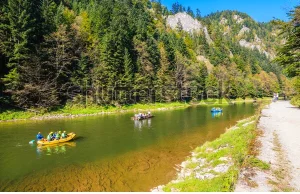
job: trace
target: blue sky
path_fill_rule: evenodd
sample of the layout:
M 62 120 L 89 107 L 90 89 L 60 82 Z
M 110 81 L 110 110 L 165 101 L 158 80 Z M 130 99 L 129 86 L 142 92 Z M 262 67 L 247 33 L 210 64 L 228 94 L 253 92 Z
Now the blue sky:
M 225 10 L 237 10 L 248 14 L 257 21 L 262 22 L 267 22 L 273 19 L 274 17 L 280 19 L 287 21 L 288 19 L 286 13 L 290 10 L 296 5 L 300 5 L 300 0 L 179 0 L 178 2 L 186 7 L 189 6 L 194 10 L 199 8 L 203 16 L 213 12 Z M 161 0 L 162 4 L 166 6 L 170 9 L 172 4 L 177 0 Z

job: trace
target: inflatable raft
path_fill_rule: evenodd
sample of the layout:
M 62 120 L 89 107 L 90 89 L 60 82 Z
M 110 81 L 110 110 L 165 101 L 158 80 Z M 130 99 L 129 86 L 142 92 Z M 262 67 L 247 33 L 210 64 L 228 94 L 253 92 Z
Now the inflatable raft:
M 223 110 L 219 108 L 215 109 L 217 108 L 213 108 L 212 110 L 211 108 L 211 112 L 216 113 L 224 111 Z
M 132 120 L 142 120 L 149 119 L 154 117 L 152 114 L 151 116 L 141 117 L 142 118 L 132 117 Z
M 70 141 L 74 139 L 76 135 L 75 133 L 69 133 L 67 138 L 60 139 L 58 140 L 54 140 L 49 142 L 46 140 L 37 141 L 37 144 L 40 145 L 50 145 L 62 143 Z

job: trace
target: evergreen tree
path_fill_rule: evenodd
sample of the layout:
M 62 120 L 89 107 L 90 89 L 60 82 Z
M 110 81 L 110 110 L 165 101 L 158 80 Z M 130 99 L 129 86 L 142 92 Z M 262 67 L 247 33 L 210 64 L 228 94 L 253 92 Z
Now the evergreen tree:
M 201 11 L 198 9 L 196 9 L 196 19 L 201 20 Z
M 36 20 L 33 16 L 34 10 L 33 11 L 35 1 L 25 0 L 8 0 L 8 4 L 7 17 L 9 21 L 8 29 L 11 34 L 8 40 L 7 38 L 4 45 L 6 45 L 7 55 L 9 57 L 9 61 L 8 66 L 10 70 L 9 74 L 5 76 L 4 80 L 8 88 L 13 90 L 20 86 L 19 77 L 19 70 L 20 64 L 25 64 L 24 62 L 30 58 L 30 54 L 34 46 L 34 41 L 37 34 L 37 29 Z
M 195 17 L 193 10 L 189 7 L 187 8 L 187 12 L 190 16 Z
M 157 79 L 155 84 L 156 96 L 156 101 L 161 102 L 169 102 L 173 101 L 177 99 L 177 94 L 174 76 L 172 71 L 171 70 L 170 65 L 171 65 L 168 59 L 166 50 L 165 49 L 163 45 L 160 45 L 160 68 L 158 72 L 157 73 Z
M 183 26 L 180 19 L 179 19 L 177 23 L 176 29 L 180 32 L 184 31 L 183 30 Z
M 9 39 L 9 22 L 7 16 L 7 11 L 4 6 L 4 1 L 0 3 L 0 105 L 2 106 L 4 102 L 4 90 L 5 90 L 3 81 L 2 80 L 5 74 L 7 74 L 7 72 L 8 70 L 6 65 L 8 61 L 8 59 L 7 57 L 9 53 L 7 49 L 8 45 L 10 42 L 6 41 Z
M 171 12 L 174 14 L 176 14 L 180 12 L 183 12 L 184 10 L 183 6 L 177 2 L 176 2 L 172 4 L 172 8 Z
M 125 47 L 124 62 L 124 73 L 125 71 L 123 79 L 128 87 L 132 87 L 134 75 L 134 65 L 132 59 L 132 58 L 128 49 L 126 48 Z
M 56 29 L 55 21 L 55 17 L 57 12 L 57 7 L 56 3 L 52 0 L 42 0 L 41 7 L 41 13 L 43 20 L 44 20 L 43 25 L 44 34 L 49 34 L 55 31 Z
M 300 56 L 299 52 L 300 46 L 299 42 L 300 38 L 300 28 L 297 24 L 296 26 L 295 24 L 300 21 L 300 6 L 299 6 L 295 8 L 295 9 L 291 14 L 292 19 L 291 23 L 287 27 L 283 23 L 283 29 L 287 38 L 287 40 L 283 47 L 282 46 L 279 50 L 278 56 L 276 61 L 285 68 L 285 70 L 288 74 L 290 77 L 300 76 Z
M 286 24 L 282 24 L 283 35 L 286 37 L 286 42 L 278 51 L 278 55 L 275 61 L 277 61 L 281 66 L 285 68 L 285 72 L 291 77 L 295 77 L 295 80 L 294 85 L 297 95 L 292 99 L 292 103 L 295 105 L 300 106 L 300 72 L 300 55 L 299 51 L 300 47 L 299 41 L 300 43 L 300 29 L 299 25 L 300 21 L 300 6 L 298 6 L 290 13 L 291 19 L 292 19 L 290 23 Z
M 214 98 L 218 97 L 218 93 L 219 89 L 218 91 L 219 85 L 218 80 L 213 74 L 209 74 L 207 78 L 206 79 L 205 86 L 206 84 L 206 90 L 207 98 Z

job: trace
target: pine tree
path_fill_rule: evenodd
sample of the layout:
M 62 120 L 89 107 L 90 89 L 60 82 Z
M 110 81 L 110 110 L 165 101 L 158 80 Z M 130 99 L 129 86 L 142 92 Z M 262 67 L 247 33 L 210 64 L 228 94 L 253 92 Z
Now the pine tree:
M 176 29 L 180 32 L 184 31 L 183 30 L 183 26 L 180 19 L 179 18 L 177 24 Z
M 151 56 L 149 52 L 148 51 L 149 49 L 147 43 L 136 38 L 134 40 L 134 47 L 137 54 L 137 72 L 138 72 L 135 76 L 134 88 L 135 90 L 140 92 L 141 93 L 137 93 L 136 98 L 142 102 L 151 102 L 153 99 L 149 95 L 149 91 L 153 89 L 154 84 L 155 74 L 155 66 L 151 61 Z M 142 93 L 146 93 L 147 95 L 146 97 L 141 95 Z
M 173 101 L 177 99 L 175 80 L 175 76 L 174 76 L 172 71 L 171 70 L 166 51 L 163 45 L 160 45 L 160 68 L 158 72 L 157 73 L 157 78 L 155 83 L 156 95 L 155 94 L 156 101 L 161 102 L 169 102 Z
M 219 85 L 218 80 L 213 74 L 209 74 L 207 78 L 206 79 L 205 86 L 206 84 L 206 90 L 207 98 L 213 98 L 218 97 Z
M 7 11 L 4 7 L 4 2 L 1 2 L 0 5 L 0 106 L 2 102 L 4 97 L 4 84 L 2 80 L 2 79 L 7 72 L 7 66 L 6 66 L 8 59 L 7 57 L 9 53 L 8 52 L 8 47 L 10 43 L 11 42 L 7 41 L 9 38 L 9 22 L 7 16 Z
M 189 7 L 187 8 L 187 12 L 190 16 L 195 17 L 193 10 Z
M 201 11 L 198 9 L 196 9 L 196 19 L 201 20 Z
M 56 3 L 52 0 L 42 0 L 41 7 L 41 13 L 43 20 L 44 20 L 43 25 L 44 34 L 49 34 L 55 31 L 56 29 L 55 20 L 55 16 L 57 12 L 57 7 Z
M 57 29 L 60 25 L 64 24 L 64 17 L 63 15 L 65 7 L 64 6 L 62 2 L 61 2 L 57 8 L 56 11 L 54 18 L 54 22 L 56 26 Z
M 9 40 L 10 36 L 10 29 L 8 15 L 7 10 L 5 6 L 1 4 L 0 7 L 0 51 L 1 55 L 5 56 L 9 56 L 10 52 L 8 52 L 12 49 L 10 49 L 11 43 Z
M 300 55 L 299 51 L 300 47 L 299 40 L 300 42 L 300 28 L 297 24 L 300 20 L 300 6 L 299 6 L 295 8 L 295 9 L 291 14 L 292 20 L 287 28 L 285 24 L 283 24 L 284 35 L 286 35 L 287 39 L 286 43 L 279 50 L 278 56 L 276 60 L 279 64 L 283 66 L 290 77 L 300 76 Z
M 126 48 L 125 47 L 124 62 L 124 76 L 123 78 L 127 86 L 131 87 L 132 83 L 133 83 L 134 69 L 134 65 L 132 59 L 132 58 L 128 49 Z
M 32 4 L 36 2 L 29 0 L 8 0 L 8 14 L 7 14 L 9 22 L 9 31 L 11 34 L 10 38 L 5 41 L 10 41 L 9 45 L 7 54 L 9 58 L 8 66 L 11 70 L 7 76 L 3 79 L 7 83 L 6 85 L 11 89 L 16 89 L 20 83 L 19 82 L 19 68 L 22 63 L 30 58 L 31 49 L 33 49 L 33 42 L 37 28 L 36 23 L 36 19 L 32 17 L 33 9 L 34 5 Z
M 180 6 L 178 2 L 176 2 L 172 4 L 172 12 L 173 14 L 177 14 L 180 10 L 179 11 L 180 7 Z

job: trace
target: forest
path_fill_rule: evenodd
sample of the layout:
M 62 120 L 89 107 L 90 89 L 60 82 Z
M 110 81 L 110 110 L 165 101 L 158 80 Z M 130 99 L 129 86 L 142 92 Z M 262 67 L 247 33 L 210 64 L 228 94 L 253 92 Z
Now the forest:
M 199 9 L 194 13 L 190 7 L 186 8 L 175 2 L 170 11 L 158 1 L 138 0 L 6 0 L 0 2 L 0 107 L 17 107 L 23 109 L 43 109 L 48 110 L 67 105 L 109 105 L 120 106 L 125 104 L 185 101 L 195 101 L 208 98 L 228 98 L 232 99 L 249 97 L 253 98 L 272 97 L 275 91 L 289 97 L 297 93 L 292 86 L 292 79 L 285 76 L 296 76 L 294 72 L 289 74 L 282 71 L 289 59 L 273 59 L 256 50 L 241 47 L 237 41 L 241 38 L 237 35 L 243 24 L 237 24 L 231 19 L 234 14 L 242 15 L 245 19 L 244 25 L 252 30 L 244 34 L 246 41 L 252 41 L 257 35 L 265 41 L 266 50 L 270 51 L 279 45 L 281 39 L 271 34 L 277 30 L 276 24 L 271 23 L 258 23 L 251 19 L 248 15 L 234 11 L 227 11 L 214 13 L 203 18 Z M 214 44 L 209 44 L 203 32 L 192 33 L 184 32 L 179 25 L 177 30 L 172 30 L 166 23 L 166 17 L 179 12 L 186 12 L 206 26 Z M 227 18 L 231 33 L 225 37 L 219 22 L 223 16 Z M 198 56 L 204 56 L 211 62 L 212 67 L 198 60 Z M 299 76 L 299 60 L 294 63 L 298 66 Z M 289 48 L 283 48 L 282 53 Z
M 294 89 L 294 96 L 291 101 L 292 104 L 300 107 L 300 43 L 300 5 L 299 5 L 289 12 L 290 20 L 289 22 L 283 22 L 277 21 L 277 25 L 280 26 L 281 33 L 280 35 L 286 39 L 285 44 L 278 48 L 278 54 L 275 61 L 284 68 L 284 72 L 288 77 L 292 78 L 292 86 Z

